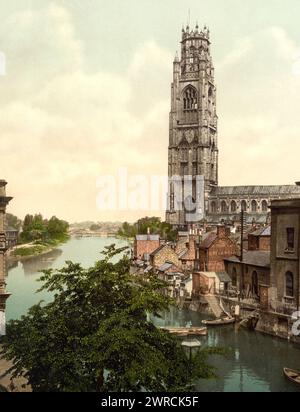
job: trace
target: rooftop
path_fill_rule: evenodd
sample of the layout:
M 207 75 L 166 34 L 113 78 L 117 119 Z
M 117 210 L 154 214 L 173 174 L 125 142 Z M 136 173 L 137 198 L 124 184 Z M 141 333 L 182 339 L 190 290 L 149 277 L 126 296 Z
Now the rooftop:
M 244 251 L 243 258 L 243 263 L 248 265 L 262 267 L 266 268 L 270 268 L 270 252 L 268 251 Z M 231 256 L 233 257 L 225 258 L 224 261 L 226 261 L 236 263 L 241 263 L 240 258 L 236 256 Z
M 267 186 L 220 186 L 212 188 L 211 196 L 234 195 L 251 195 L 256 196 L 256 195 L 260 196 L 264 195 L 268 196 L 273 195 L 300 195 L 300 185 L 269 185 Z

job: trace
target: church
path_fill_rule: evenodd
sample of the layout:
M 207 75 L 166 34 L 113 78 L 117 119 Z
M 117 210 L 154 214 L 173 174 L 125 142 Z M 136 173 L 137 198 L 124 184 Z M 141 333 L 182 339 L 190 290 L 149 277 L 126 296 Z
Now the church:
M 173 65 L 173 81 L 171 87 L 171 108 L 169 124 L 168 173 L 169 178 L 168 203 L 166 214 L 166 221 L 176 227 L 181 228 L 196 226 L 201 222 L 205 221 L 212 224 L 224 223 L 233 224 L 240 220 L 240 212 L 244 210 L 246 222 L 264 224 L 268 221 L 270 201 L 278 199 L 300 198 L 300 181 L 294 185 L 272 186 L 218 186 L 218 119 L 216 105 L 217 90 L 215 84 L 214 68 L 210 50 L 210 33 L 207 27 L 200 31 L 198 24 L 193 30 L 188 26 L 182 29 L 181 56 L 176 55 Z

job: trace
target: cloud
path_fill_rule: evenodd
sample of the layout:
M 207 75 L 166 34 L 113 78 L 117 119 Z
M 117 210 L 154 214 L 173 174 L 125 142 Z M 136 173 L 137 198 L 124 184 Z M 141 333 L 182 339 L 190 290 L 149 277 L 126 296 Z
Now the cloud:
M 0 27 L 0 40 L 7 59 L 7 76 L 0 77 L 1 174 L 8 182 L 8 193 L 16 197 L 11 204 L 11 211 L 22 217 L 27 212 L 41 212 L 47 216 L 54 214 L 70 220 L 135 219 L 146 212 L 125 213 L 99 212 L 96 206 L 97 191 L 96 184 L 97 176 L 105 174 L 117 174 L 119 167 L 125 166 L 131 174 L 159 175 L 167 173 L 167 150 L 173 53 L 150 39 L 138 45 L 124 73 L 115 73 L 89 67 L 84 44 L 78 36 L 71 14 L 66 8 L 51 2 L 48 7 L 12 14 Z M 216 64 L 216 75 L 218 86 L 218 99 L 220 159 L 220 184 L 290 183 L 297 180 L 300 126 L 298 113 L 300 76 L 297 70 L 300 55 L 299 48 L 281 27 L 270 27 L 262 31 L 239 39 L 224 59 Z
M 169 81 L 165 81 L 169 73 L 170 52 L 159 47 L 154 41 L 147 42 L 138 48 L 128 66 L 128 70 L 122 75 L 100 71 L 86 71 L 84 46 L 76 36 L 71 16 L 66 8 L 52 4 L 48 8 L 18 13 L 10 17 L 0 35 L 9 62 L 8 75 L 1 80 L 0 108 L 1 112 L 0 125 L 2 132 L 2 174 L 9 181 L 8 191 L 15 196 L 11 209 L 21 216 L 28 212 L 41 212 L 47 215 L 54 213 L 71 220 L 77 220 L 89 218 L 99 219 L 103 217 L 96 208 L 96 178 L 102 174 L 116 174 L 119 167 L 124 166 L 132 173 L 162 173 L 166 171 L 168 110 Z M 16 23 L 22 30 L 22 42 L 19 30 L 12 30 Z M 23 65 L 19 63 L 27 55 Z
M 300 101 L 299 87 L 300 83 L 300 76 L 294 72 L 295 58 L 299 53 L 299 48 L 283 29 L 279 27 L 271 27 L 239 41 L 232 51 L 216 66 L 219 88 L 219 103 L 218 110 L 220 118 L 219 134 L 220 138 L 220 176 L 222 184 L 293 184 L 299 177 L 297 154 L 299 150 L 299 142 L 300 126 L 298 112 Z

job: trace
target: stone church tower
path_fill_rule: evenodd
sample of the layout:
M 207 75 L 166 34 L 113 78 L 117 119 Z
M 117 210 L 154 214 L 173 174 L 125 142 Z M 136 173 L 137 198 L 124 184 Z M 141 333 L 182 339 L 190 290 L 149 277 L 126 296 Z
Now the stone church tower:
M 176 55 L 173 65 L 173 82 L 171 88 L 171 101 L 168 166 L 169 182 L 168 205 L 166 216 L 167 222 L 177 226 L 189 226 L 186 204 L 191 200 L 195 204 L 199 205 L 199 195 L 203 205 L 202 209 L 203 214 L 208 207 L 208 198 L 211 188 L 218 185 L 218 153 L 216 99 L 216 88 L 214 82 L 214 69 L 210 52 L 210 39 L 209 30 L 205 27 L 200 31 L 198 25 L 191 31 L 189 26 L 182 30 L 181 53 L 181 59 Z M 190 186 L 188 193 L 183 187 L 185 176 L 189 176 Z M 196 182 L 196 176 L 203 176 L 201 187 Z M 178 179 L 182 188 L 178 193 Z M 174 185 L 174 176 L 177 183 Z M 189 213 L 192 208 L 188 207 Z

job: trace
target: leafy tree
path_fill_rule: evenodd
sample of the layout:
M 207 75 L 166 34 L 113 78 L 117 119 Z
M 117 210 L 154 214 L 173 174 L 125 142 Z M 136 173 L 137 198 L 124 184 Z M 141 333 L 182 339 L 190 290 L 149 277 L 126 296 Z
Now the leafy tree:
M 7 212 L 6 217 L 7 226 L 17 230 L 21 230 L 20 229 L 22 225 L 22 221 L 16 216 L 12 214 L 8 213 Z
M 22 242 L 41 241 L 46 241 L 50 239 L 55 240 L 59 240 L 66 236 L 69 224 L 63 220 L 61 220 L 54 216 L 49 220 L 44 219 L 40 213 L 35 215 L 26 215 L 23 224 L 22 232 L 20 237 Z
M 173 227 L 169 224 L 161 221 L 161 219 L 157 217 L 145 217 L 140 219 L 132 225 L 126 222 L 124 223 L 118 233 L 121 236 L 131 238 L 138 234 L 147 234 L 148 229 L 150 229 L 151 234 L 159 234 L 163 238 L 170 241 L 175 241 L 177 236 L 177 231 L 173 229 Z
M 130 274 L 130 258 L 124 254 L 126 248 L 117 249 L 112 245 L 106 249 L 102 259 L 89 269 L 82 268 L 80 264 L 69 262 L 60 270 L 45 270 L 41 278 L 43 285 L 40 290 L 46 290 L 55 296 L 50 304 L 40 304 L 33 306 L 21 320 L 10 321 L 7 327 L 7 335 L 4 339 L 2 353 L 6 359 L 14 362 L 11 371 L 13 377 L 22 376 L 26 377 L 33 390 L 46 392 L 83 391 L 93 392 L 100 391 L 181 391 L 191 388 L 191 383 L 194 379 L 213 377 L 214 369 L 206 363 L 209 351 L 201 350 L 195 358 L 192 369 L 180 343 L 176 338 L 157 328 L 147 318 L 148 313 L 155 314 L 169 307 L 171 300 L 159 292 L 165 284 L 150 274 L 144 277 L 135 277 Z M 124 256 L 118 261 L 114 260 L 121 252 Z M 213 352 L 221 353 L 214 348 Z

